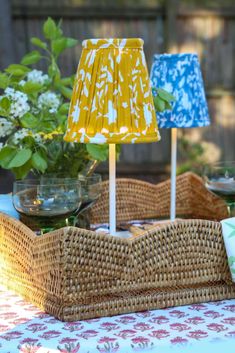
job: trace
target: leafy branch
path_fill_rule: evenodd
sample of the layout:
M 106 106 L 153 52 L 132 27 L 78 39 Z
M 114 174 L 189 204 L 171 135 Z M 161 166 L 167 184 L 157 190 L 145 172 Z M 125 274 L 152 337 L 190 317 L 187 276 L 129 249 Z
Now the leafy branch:
M 165 110 L 171 110 L 172 108 L 171 102 L 173 102 L 175 101 L 175 97 L 173 95 L 161 88 L 155 88 L 153 87 L 152 89 L 154 105 L 157 112 L 162 112 Z
M 35 37 L 31 38 L 31 43 L 37 48 L 23 56 L 19 64 L 10 64 L 0 75 L 0 89 L 4 90 L 0 98 L 0 138 L 4 137 L 5 143 L 0 150 L 0 167 L 7 169 L 11 169 L 17 178 L 24 178 L 31 170 L 35 173 L 55 173 L 66 170 L 67 174 L 75 177 L 91 159 L 102 161 L 106 160 L 108 155 L 108 146 L 74 144 L 63 141 L 63 136 L 66 130 L 67 119 L 73 84 L 74 75 L 63 78 L 58 63 L 59 58 L 67 49 L 77 46 L 78 40 L 64 36 L 62 28 L 62 21 L 56 22 L 49 17 L 44 24 L 42 30 L 44 38 L 42 39 Z M 34 65 L 43 60 L 47 66 L 46 73 L 33 69 Z

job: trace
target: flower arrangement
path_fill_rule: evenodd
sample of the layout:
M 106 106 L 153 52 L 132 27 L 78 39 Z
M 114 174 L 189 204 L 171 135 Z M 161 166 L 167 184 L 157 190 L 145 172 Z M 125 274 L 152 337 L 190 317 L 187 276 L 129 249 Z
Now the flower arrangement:
M 104 145 L 92 145 L 74 144 L 63 141 L 63 136 L 65 132 L 70 99 L 72 94 L 74 76 L 62 77 L 58 63 L 59 56 L 67 49 L 77 45 L 77 40 L 64 36 L 61 25 L 61 20 L 58 24 L 49 17 L 43 26 L 44 41 L 35 37 L 31 38 L 31 43 L 40 50 L 34 50 L 24 56 L 19 64 L 12 64 L 0 73 L 0 88 L 3 92 L 0 96 L 0 137 L 1 141 L 0 146 L 0 166 L 5 169 L 10 169 L 15 175 L 17 179 L 22 179 L 31 171 L 37 174 L 66 172 L 68 176 L 74 177 L 92 160 L 106 161 L 108 154 L 108 147 Z M 42 60 L 47 62 L 46 73 L 31 67 Z
M 43 26 L 44 41 L 35 37 L 31 38 L 31 43 L 38 48 L 25 55 L 19 64 L 12 64 L 0 73 L 0 89 L 2 93 L 0 97 L 0 142 L 0 157 L 0 167 L 11 170 L 17 179 L 24 179 L 30 171 L 36 174 L 55 174 L 66 173 L 69 177 L 74 177 L 92 161 L 105 161 L 108 156 L 108 145 L 103 145 L 68 143 L 62 139 L 66 129 L 67 118 L 72 91 L 74 76 L 62 77 L 58 62 L 60 55 L 67 49 L 77 45 L 77 40 L 64 36 L 60 20 L 58 24 L 49 17 Z M 171 109 L 170 101 L 174 100 L 173 96 L 161 89 L 153 89 L 154 102 L 156 111 L 162 111 L 166 109 Z M 41 61 L 45 61 L 47 65 L 46 73 L 33 67 Z M 120 146 L 116 151 L 120 152 Z

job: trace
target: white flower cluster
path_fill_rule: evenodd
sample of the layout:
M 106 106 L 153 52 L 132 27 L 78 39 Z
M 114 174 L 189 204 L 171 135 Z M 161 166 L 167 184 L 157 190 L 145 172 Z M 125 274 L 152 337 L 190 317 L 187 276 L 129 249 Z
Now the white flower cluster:
M 33 137 L 36 143 L 41 143 L 43 140 L 43 138 L 40 133 L 34 133 L 30 130 L 25 128 L 23 128 L 14 133 L 12 141 L 13 141 L 13 143 L 17 145 L 18 144 L 26 137 L 29 136 Z
M 35 70 L 30 71 L 27 75 L 27 80 L 33 82 L 37 83 L 44 84 L 48 81 L 49 81 L 49 76 L 47 74 L 43 74 L 43 72 L 39 70 L 33 69 Z
M 42 135 L 39 133 L 35 133 L 34 132 L 33 137 L 35 141 L 35 142 L 40 143 L 43 141 Z
M 27 82 L 25 80 L 21 80 L 18 84 L 21 86 L 25 86 L 23 85 Z
M 20 118 L 31 109 L 28 103 L 28 98 L 26 94 L 22 92 L 15 90 L 12 88 L 6 88 L 5 91 L 5 96 L 9 99 L 11 103 L 10 110 L 10 116 L 14 118 Z
M 29 130 L 24 128 L 16 132 L 15 133 L 13 137 L 13 141 L 16 145 L 17 144 L 26 137 L 31 135 Z
M 60 104 L 60 101 L 58 97 L 55 93 L 48 91 L 46 92 L 41 94 L 38 99 L 38 107 L 41 109 L 48 109 L 49 113 L 56 113 Z
M 19 83 L 20 86 L 24 86 L 26 82 L 29 81 L 34 83 L 38 83 L 44 85 L 48 80 L 49 82 L 49 76 L 47 74 L 43 74 L 43 72 L 35 69 L 29 72 L 28 71 L 27 77 L 27 81 L 26 80 L 21 80 Z
M 3 137 L 7 136 L 12 132 L 13 128 L 13 124 L 4 118 L 0 118 L 0 138 Z

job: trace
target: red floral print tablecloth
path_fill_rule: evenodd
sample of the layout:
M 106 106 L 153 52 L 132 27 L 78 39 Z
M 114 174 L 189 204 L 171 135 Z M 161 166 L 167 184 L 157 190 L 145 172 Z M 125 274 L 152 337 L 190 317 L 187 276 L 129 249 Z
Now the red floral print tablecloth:
M 214 302 L 142 312 L 125 315 L 73 322 L 62 322 L 49 315 L 44 313 L 12 292 L 1 288 L 0 293 L 0 353 L 104 353 L 123 353 L 149 351 L 154 352 L 189 352 L 192 347 L 205 347 L 209 344 L 213 344 L 211 351 L 215 352 L 215 348 L 229 343 L 230 353 L 235 352 L 235 300 L 229 300 Z M 200 353 L 204 351 L 200 348 Z

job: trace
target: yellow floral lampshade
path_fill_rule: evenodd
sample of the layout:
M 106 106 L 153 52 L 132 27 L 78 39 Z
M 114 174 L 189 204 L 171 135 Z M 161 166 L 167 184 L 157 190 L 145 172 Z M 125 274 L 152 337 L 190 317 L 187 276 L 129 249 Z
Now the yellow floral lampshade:
M 80 61 L 75 80 L 69 113 L 67 131 L 64 139 L 69 142 L 92 143 L 102 144 L 103 143 L 137 143 L 154 142 L 160 140 L 156 119 L 147 67 L 143 50 L 143 39 L 91 39 L 83 41 L 82 45 L 83 47 Z

